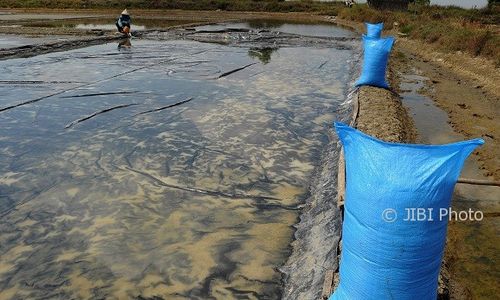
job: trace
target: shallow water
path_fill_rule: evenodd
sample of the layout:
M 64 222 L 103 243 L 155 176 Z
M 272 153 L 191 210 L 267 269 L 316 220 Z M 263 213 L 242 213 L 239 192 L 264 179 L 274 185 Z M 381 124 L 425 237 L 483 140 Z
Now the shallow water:
M 287 259 L 300 204 L 307 195 L 307 187 L 334 118 L 343 118 L 344 101 L 350 72 L 351 49 L 293 47 L 277 49 L 267 54 L 265 62 L 246 48 L 188 41 L 132 40 L 132 48 L 126 49 L 110 44 L 22 59 L 0 61 L 0 185 L 0 299 L 50 298 L 77 299 L 100 298 L 115 299 L 158 296 L 167 299 L 277 299 L 281 295 L 279 266 Z
M 116 25 L 112 24 L 95 24 L 91 23 L 89 24 L 77 24 L 73 27 L 76 29 L 91 30 L 97 29 L 104 30 L 116 30 Z M 135 25 L 133 26 L 134 30 L 142 30 L 146 29 L 146 26 L 133 24 Z
M 44 43 L 70 40 L 73 38 L 66 36 L 60 36 L 38 37 L 28 37 L 13 35 L 6 35 L 0 34 L 0 49 L 5 49 L 19 47 L 36 44 L 40 43 Z
M 323 24 L 315 22 L 314 24 L 293 23 L 276 20 L 257 19 L 255 20 L 251 20 L 244 22 L 231 22 L 219 24 L 200 26 L 196 27 L 197 30 L 218 30 L 240 28 L 266 30 L 270 30 L 278 32 L 301 35 L 303 36 L 324 37 L 347 38 L 355 37 L 354 33 L 339 27 L 335 27 L 330 24 L 326 23 Z
M 498 282 L 499 278 L 499 272 L 497 262 L 499 258 L 499 251 L 498 236 L 500 229 L 497 213 L 500 209 L 498 202 L 500 195 L 500 188 L 496 187 L 457 184 L 452 202 L 453 210 L 458 211 L 480 211 L 486 216 L 480 221 L 450 221 L 448 233 L 458 241 L 448 242 L 447 247 L 453 247 L 456 261 L 453 262 L 452 278 L 464 283 L 471 293 L 473 299 L 495 299 L 499 292 Z M 419 93 L 419 90 L 424 87 L 429 78 L 415 74 L 404 76 L 404 80 L 401 85 L 403 101 L 412 114 L 419 133 L 419 142 L 425 143 L 440 144 L 466 140 L 464 136 L 456 133 L 448 123 L 447 113 L 435 105 L 433 100 Z M 470 156 L 466 162 L 460 176 L 465 178 L 486 179 L 480 172 L 480 168 L 474 156 Z
M 97 29 L 102 30 L 116 30 L 116 26 L 115 23 L 118 16 L 115 18 L 104 17 L 94 18 L 77 18 L 42 20 L 33 20 L 22 22 L 22 27 L 55 27 L 72 28 L 84 30 L 93 30 Z M 132 26 L 133 30 L 156 29 L 196 22 L 192 20 L 170 20 L 158 18 L 133 18 Z

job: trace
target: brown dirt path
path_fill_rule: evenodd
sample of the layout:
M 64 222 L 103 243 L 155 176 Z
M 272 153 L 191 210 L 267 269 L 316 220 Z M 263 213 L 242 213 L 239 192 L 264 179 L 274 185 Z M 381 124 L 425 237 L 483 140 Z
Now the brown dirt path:
M 430 83 L 431 88 L 424 91 L 426 95 L 430 96 L 436 103 L 441 108 L 447 112 L 450 120 L 450 124 L 456 132 L 463 134 L 467 138 L 481 137 L 485 140 L 485 144 L 476 151 L 484 175 L 500 181 L 500 122 L 499 118 L 500 114 L 500 98 L 493 94 L 491 90 L 479 84 L 474 80 L 458 75 L 451 70 L 437 66 L 434 64 L 421 59 L 417 56 L 413 55 L 407 51 L 404 52 L 418 69 L 422 70 L 424 76 L 430 78 Z
M 450 120 L 450 125 L 458 132 L 469 138 L 482 137 L 487 142 L 474 153 L 479 156 L 480 167 L 483 171 L 484 175 L 500 181 L 500 69 L 495 66 L 494 62 L 480 57 L 472 57 L 464 53 L 444 53 L 438 52 L 431 46 L 418 41 L 398 37 L 394 48 L 392 63 L 395 69 L 400 70 L 408 67 L 410 62 L 423 71 L 422 75 L 432 79 L 429 83 L 430 88 L 426 90 L 426 94 L 432 98 L 438 106 L 448 113 Z M 329 17 L 325 19 L 337 24 L 350 27 L 359 32 L 364 32 L 364 25 L 360 23 Z M 396 29 L 383 34 L 399 35 Z M 399 59 L 394 59 L 394 56 L 405 57 L 409 60 Z M 397 82 L 397 78 L 393 79 Z

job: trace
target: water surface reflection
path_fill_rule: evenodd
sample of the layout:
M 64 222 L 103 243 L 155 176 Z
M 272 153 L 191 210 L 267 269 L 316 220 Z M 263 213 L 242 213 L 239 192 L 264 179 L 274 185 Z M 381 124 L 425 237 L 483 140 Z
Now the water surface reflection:
M 306 195 L 309 178 L 325 142 L 328 125 L 341 108 L 349 75 L 351 51 L 331 48 L 283 48 L 257 58 L 249 53 L 248 49 L 196 42 L 136 40 L 128 51 L 119 51 L 111 44 L 23 59 L 0 61 L 0 127 L 0 215 L 0 299 L 52 298 L 79 299 L 99 298 L 116 299 L 157 296 L 166 299 L 275 299 L 280 297 L 280 275 L 276 268 L 286 260 L 298 215 L 297 207 Z M 243 66 L 249 66 L 226 76 L 220 76 Z

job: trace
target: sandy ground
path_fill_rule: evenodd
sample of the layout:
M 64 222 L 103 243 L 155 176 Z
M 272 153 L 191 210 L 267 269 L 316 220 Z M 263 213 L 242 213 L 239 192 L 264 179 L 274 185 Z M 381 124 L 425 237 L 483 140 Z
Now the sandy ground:
M 455 130 L 468 138 L 481 137 L 485 140 L 485 144 L 474 153 L 480 157 L 479 158 L 484 175 L 500 181 L 500 128 L 498 120 L 500 113 L 500 98 L 492 94 L 490 89 L 475 83 L 471 80 L 458 76 L 451 71 L 445 68 L 441 68 L 431 63 L 427 63 L 409 54 L 410 59 L 414 59 L 414 64 L 428 77 L 432 83 L 431 88 L 426 90 L 425 94 L 429 95 L 439 106 L 447 112 L 450 119 L 450 123 Z

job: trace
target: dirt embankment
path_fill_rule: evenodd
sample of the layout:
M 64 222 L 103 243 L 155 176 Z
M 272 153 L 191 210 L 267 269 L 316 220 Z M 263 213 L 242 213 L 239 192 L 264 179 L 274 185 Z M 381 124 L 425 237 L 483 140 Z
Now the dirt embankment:
M 499 75 L 498 69 L 490 69 L 490 78 L 484 78 L 480 75 L 473 77 L 463 74 L 454 68 L 443 67 L 439 62 L 434 62 L 418 56 L 407 47 L 404 41 L 398 48 L 411 63 L 415 67 L 422 72 L 425 77 L 429 78 L 428 88 L 421 92 L 433 99 L 440 108 L 447 112 L 450 124 L 456 132 L 462 134 L 467 138 L 481 137 L 485 140 L 485 144 L 473 153 L 477 155 L 483 175 L 490 177 L 495 180 L 500 180 L 500 129 L 498 117 L 500 113 L 500 96 L 499 87 L 500 78 L 496 78 L 497 86 L 487 83 Z M 408 65 L 408 61 L 402 64 Z
M 500 181 L 500 128 L 498 118 L 500 114 L 500 72 L 493 61 L 480 57 L 472 57 L 465 53 L 443 53 L 436 51 L 435 47 L 416 40 L 412 40 L 398 36 L 397 28 L 388 32 L 383 33 L 398 37 L 393 52 L 393 70 L 400 70 L 414 66 L 423 71 L 423 76 L 430 78 L 429 88 L 424 92 L 435 101 L 438 106 L 447 112 L 450 119 L 450 125 L 458 132 L 469 138 L 481 137 L 487 142 L 475 152 L 481 165 L 484 175 Z M 364 24 L 341 19 L 328 17 L 326 19 L 337 24 L 352 28 L 358 32 L 364 32 Z M 392 71 L 388 74 L 392 79 L 392 85 L 397 91 L 398 81 L 397 75 Z
M 391 58 L 389 71 L 389 79 L 394 90 L 398 91 L 400 80 L 397 75 L 406 72 L 412 73 L 416 68 L 424 76 L 430 78 L 426 89 L 421 92 L 431 97 L 441 109 L 447 112 L 450 124 L 454 130 L 468 138 L 481 137 L 486 140 L 486 144 L 474 153 L 477 157 L 484 175 L 499 180 L 499 151 L 498 136 L 500 128 L 498 124 L 499 107 L 500 103 L 498 89 L 499 75 L 498 70 L 491 62 L 481 58 L 473 58 L 461 53 L 454 55 L 439 53 L 419 42 L 399 38 L 397 42 Z M 368 87 L 360 89 L 358 129 L 383 140 L 392 141 L 415 142 L 418 134 L 412 121 L 396 94 L 384 90 Z M 471 294 L 468 289 L 466 283 L 457 281 L 455 274 L 451 273 L 455 259 L 454 243 L 448 242 L 439 280 L 439 299 L 471 299 Z M 336 22 L 362 32 L 364 28 L 363 24 L 333 20 Z M 451 239 L 458 239 L 451 229 Z
M 384 89 L 366 86 L 359 89 L 359 112 L 356 124 L 357 128 L 365 133 L 376 137 L 385 141 L 394 142 L 401 142 L 408 143 L 415 142 L 416 132 L 414 128 L 413 122 L 405 108 L 404 108 L 398 95 L 390 91 Z
M 385 141 L 410 143 L 415 142 L 417 133 L 412 119 L 409 115 L 407 110 L 403 105 L 399 96 L 396 92 L 400 83 L 396 70 L 399 66 L 391 60 L 391 64 L 388 69 L 388 78 L 391 86 L 394 91 L 368 86 L 361 87 L 358 92 L 359 110 L 356 122 L 356 127 L 365 133 L 373 136 Z M 332 17 L 326 17 L 327 20 L 341 26 L 348 27 L 359 33 L 364 32 L 364 24 L 340 19 Z
M 392 142 L 415 143 L 417 138 L 417 132 L 413 120 L 404 106 L 399 95 L 388 90 L 367 86 L 359 88 L 358 97 L 359 110 L 356 122 L 356 128 L 370 135 L 382 140 Z M 439 279 L 438 295 L 439 299 L 467 299 L 467 290 L 453 279 L 450 273 L 447 258 L 444 259 Z M 392 86 L 395 86 L 399 80 L 395 77 L 391 80 Z M 392 63 L 390 67 L 392 69 L 396 68 L 398 59 L 396 63 Z M 390 73 L 395 74 L 393 69 Z
M 124 37 L 113 35 L 106 35 L 108 36 L 90 37 L 72 40 L 66 40 L 47 43 L 39 44 L 27 45 L 19 47 L 3 49 L 0 49 L 0 60 L 6 59 L 17 58 L 25 58 L 52 52 L 63 51 L 96 45 L 102 44 L 108 42 L 118 40 Z
M 356 125 L 358 129 L 370 135 L 386 141 L 394 142 L 413 143 L 417 142 L 418 134 L 412 118 L 396 92 L 373 87 L 361 87 L 358 92 L 359 110 Z M 469 299 L 470 295 L 465 287 L 454 279 L 454 275 L 450 273 L 449 261 L 453 258 L 449 255 L 453 251 L 448 250 L 443 262 L 439 279 L 439 286 L 438 291 L 439 299 Z M 399 77 L 400 71 L 409 69 L 414 64 L 409 64 L 408 57 L 412 54 L 405 50 L 405 55 L 400 55 L 401 46 L 397 45 L 395 50 L 391 58 L 388 70 L 388 74 L 390 85 L 394 91 L 399 91 L 399 85 L 401 81 Z M 348 26 L 361 33 L 364 29 L 362 24 L 353 23 L 339 22 L 345 26 Z M 419 61 L 446 77 L 445 72 L 451 72 L 442 67 L 433 67 L 428 63 Z M 432 87 L 438 82 L 430 82 Z M 470 86 L 467 92 L 471 92 Z M 479 101 L 478 96 L 474 100 Z M 412 56 L 416 61 L 416 56 Z

